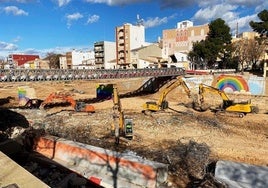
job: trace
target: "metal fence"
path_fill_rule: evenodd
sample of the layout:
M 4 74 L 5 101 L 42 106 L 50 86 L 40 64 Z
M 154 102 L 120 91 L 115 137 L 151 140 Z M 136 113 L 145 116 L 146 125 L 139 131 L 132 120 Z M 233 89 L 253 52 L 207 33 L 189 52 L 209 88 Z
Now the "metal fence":
M 110 69 L 112 70 L 104 69 L 98 69 L 94 70 L 84 69 L 72 69 L 68 70 L 62 69 L 51 69 L 47 70 L 43 69 L 0 69 L 0 81 L 5 82 L 12 82 L 35 81 L 45 81 L 68 80 L 82 80 L 105 79 L 115 79 L 126 78 L 149 77 L 154 77 L 173 76 L 184 75 L 186 71 L 182 68 L 159 68 L 155 69 Z

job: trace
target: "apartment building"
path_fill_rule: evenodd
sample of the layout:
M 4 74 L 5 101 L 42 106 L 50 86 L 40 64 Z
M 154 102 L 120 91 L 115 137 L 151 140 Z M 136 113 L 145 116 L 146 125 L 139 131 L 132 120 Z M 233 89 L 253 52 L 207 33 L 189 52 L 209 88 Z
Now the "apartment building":
M 65 53 L 67 54 L 66 55 L 60 58 L 60 68 L 63 69 L 95 69 L 95 62 L 94 51 L 86 51 L 74 50 L 70 52 Z
M 96 70 L 97 69 L 116 69 L 117 66 L 115 61 L 116 57 L 116 44 L 115 42 L 105 41 L 94 42 L 95 63 Z
M 66 55 L 62 56 L 59 57 L 60 67 L 60 69 L 68 69 L 67 62 L 67 52 Z
M 167 57 L 177 52 L 183 52 L 188 53 L 192 49 L 194 41 L 195 42 L 200 41 L 205 39 L 209 31 L 209 29 L 208 24 L 196 26 L 193 25 L 193 22 L 186 20 L 187 21 L 178 22 L 177 24 L 177 28 L 173 29 L 171 29 L 163 30 L 162 35 L 163 33 L 163 57 Z
M 143 25 L 143 24 L 132 25 L 132 24 L 127 23 L 122 26 L 120 26 L 116 27 L 116 32 L 115 30 L 116 36 L 116 58 L 117 68 L 122 68 L 126 69 L 132 67 L 130 66 L 131 60 L 131 50 L 137 48 L 141 47 L 145 45 L 145 29 Z

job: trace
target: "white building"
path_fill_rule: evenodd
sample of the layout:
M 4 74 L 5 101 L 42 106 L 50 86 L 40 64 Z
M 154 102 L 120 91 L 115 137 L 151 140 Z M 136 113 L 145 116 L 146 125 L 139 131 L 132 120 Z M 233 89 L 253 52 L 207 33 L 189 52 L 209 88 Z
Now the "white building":
M 61 56 L 60 58 L 59 56 L 60 68 L 61 69 L 67 69 L 68 65 L 67 67 L 67 60 L 66 56 Z
M 79 66 L 92 65 L 92 61 L 90 61 L 95 59 L 94 51 L 79 51 L 73 50 L 72 53 L 72 63 L 73 69 L 79 69 Z
M 183 52 L 175 52 L 174 54 L 170 55 L 170 59 L 168 65 L 168 67 L 174 67 L 185 68 L 186 70 L 190 69 L 189 64 L 187 57 L 187 53 Z
M 95 69 L 95 62 L 94 51 L 84 51 L 74 50 L 70 52 L 67 52 L 65 56 L 60 58 L 60 68 L 63 69 Z
M 181 29 L 191 27 L 193 27 L 193 22 L 189 21 L 190 20 L 184 20 L 186 21 L 178 22 L 177 25 L 177 29 Z
M 116 67 L 116 61 L 115 63 L 116 55 L 116 44 L 115 42 L 105 41 L 101 41 L 99 42 L 95 42 L 94 45 L 95 59 L 95 63 L 96 69 L 115 69 Z

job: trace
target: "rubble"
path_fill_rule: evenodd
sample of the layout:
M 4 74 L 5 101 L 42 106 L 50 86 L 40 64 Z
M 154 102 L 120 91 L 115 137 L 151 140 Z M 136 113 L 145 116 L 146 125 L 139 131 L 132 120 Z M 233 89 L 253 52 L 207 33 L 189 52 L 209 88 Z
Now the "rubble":
M 133 153 L 144 158 L 162 163 L 169 164 L 169 176 L 167 181 L 163 187 L 223 187 L 225 186 L 215 180 L 213 174 L 208 168 L 212 163 L 220 159 L 225 159 L 257 164 L 264 164 L 268 161 L 263 151 L 267 151 L 267 134 L 265 133 L 267 129 L 267 115 L 263 114 L 253 115 L 248 115 L 241 119 L 231 118 L 217 117 L 210 112 L 195 112 L 184 106 L 178 104 L 178 94 L 176 91 L 175 95 L 176 102 L 171 101 L 169 105 L 177 111 L 169 110 L 147 116 L 141 113 L 141 105 L 150 98 L 157 98 L 157 95 L 145 96 L 123 99 L 122 104 L 125 114 L 133 119 L 134 125 L 133 130 L 134 135 L 133 140 L 127 143 L 123 142 L 118 146 L 115 145 L 114 138 L 110 133 L 110 126 L 112 119 L 111 101 L 101 101 L 93 104 L 96 108 L 96 113 L 90 114 L 75 113 L 66 108 L 54 108 L 45 110 L 33 109 L 7 108 L 1 109 L 0 124 L 0 142 L 11 138 L 21 144 L 23 144 L 23 151 L 31 151 L 31 139 L 37 135 L 48 134 L 116 151 Z M 53 164 L 42 166 L 48 161 L 38 160 L 38 157 L 23 157 L 31 160 L 20 163 L 27 169 L 41 178 L 49 184 L 66 186 L 75 183 L 79 186 L 86 182 L 78 176 L 68 171 L 56 171 L 57 167 Z M 85 86 L 80 85 L 72 90 L 82 98 L 94 95 L 87 88 L 95 88 L 87 82 Z M 58 86 L 53 82 L 53 88 Z M 181 100 L 185 100 L 179 95 Z M 54 179 L 50 176 L 58 177 Z M 51 174 L 47 173 L 51 170 Z

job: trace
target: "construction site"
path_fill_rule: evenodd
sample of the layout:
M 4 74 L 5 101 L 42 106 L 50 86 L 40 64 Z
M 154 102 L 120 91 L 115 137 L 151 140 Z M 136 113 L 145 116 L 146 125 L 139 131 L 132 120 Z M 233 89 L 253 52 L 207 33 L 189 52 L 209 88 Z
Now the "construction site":
M 238 164 L 244 166 L 254 167 L 257 171 L 250 171 L 247 176 L 255 177 L 255 186 L 250 181 L 250 187 L 263 187 L 268 184 L 268 115 L 268 81 L 265 81 L 266 95 L 234 94 L 225 93 L 216 88 L 204 84 L 190 85 L 187 79 L 192 76 L 160 78 L 155 78 L 148 83 L 149 77 L 120 79 L 71 80 L 50 81 L 1 82 L 0 93 L 1 116 L 0 121 L 0 163 L 2 167 L 0 178 L 0 187 L 129 187 L 229 187 L 236 184 L 229 184 L 214 177 L 221 172 L 217 172 L 216 165 L 222 165 L 220 170 L 232 172 L 234 176 L 244 180 L 244 175 L 232 168 Z M 23 101 L 19 99 L 18 88 L 30 88 L 32 92 L 27 100 Z M 107 88 L 102 90 L 107 92 L 99 93 L 98 88 Z M 259 174 L 263 175 L 261 179 L 256 178 Z M 12 168 L 7 166 L 12 163 Z

